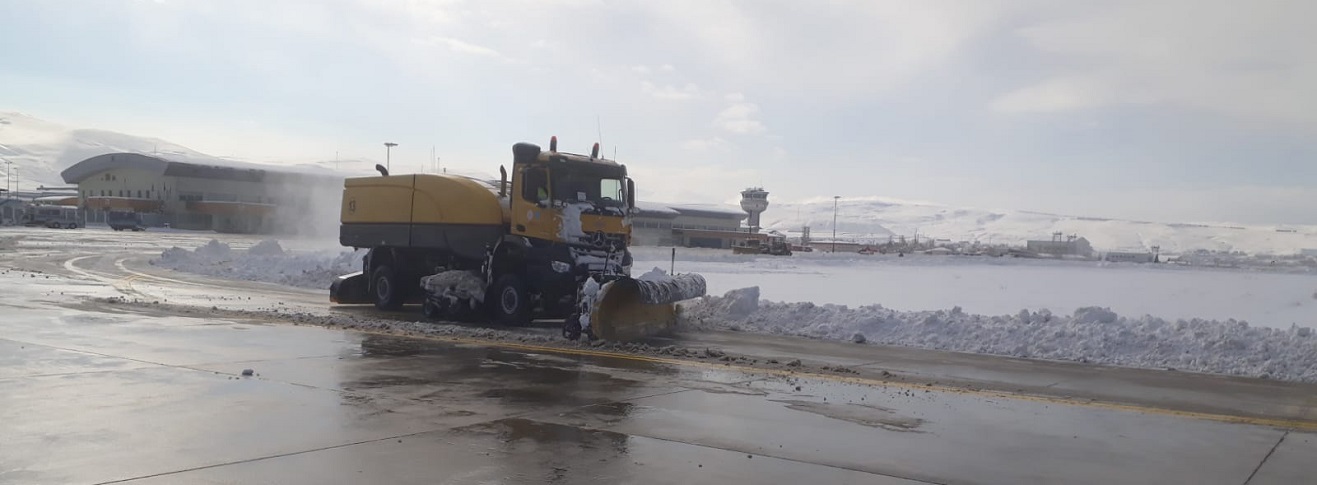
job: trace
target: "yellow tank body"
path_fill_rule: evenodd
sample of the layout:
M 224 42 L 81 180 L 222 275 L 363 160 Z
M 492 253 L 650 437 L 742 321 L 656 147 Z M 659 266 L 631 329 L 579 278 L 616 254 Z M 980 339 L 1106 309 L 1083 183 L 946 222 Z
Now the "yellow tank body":
M 410 174 L 387 176 L 350 178 L 345 180 L 341 214 L 341 223 L 435 223 L 458 224 L 502 224 L 507 218 L 507 210 L 489 186 L 465 177 L 434 174 Z
M 508 210 L 493 188 L 475 180 L 459 176 L 435 174 L 401 175 L 351 178 L 345 180 L 341 211 L 340 243 L 346 246 L 365 248 L 386 247 L 421 248 L 449 250 L 463 258 L 478 259 L 483 256 L 484 248 L 505 234 L 509 217 Z

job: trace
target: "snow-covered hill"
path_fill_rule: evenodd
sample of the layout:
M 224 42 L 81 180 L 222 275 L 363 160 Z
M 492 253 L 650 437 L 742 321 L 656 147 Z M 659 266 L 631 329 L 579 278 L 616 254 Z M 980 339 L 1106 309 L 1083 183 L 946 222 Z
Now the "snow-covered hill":
M 205 155 L 182 146 L 163 140 L 92 129 L 75 129 L 20 113 L 0 112 L 0 158 L 12 162 L 21 190 L 31 190 L 39 186 L 62 186 L 66 185 L 59 175 L 60 171 L 77 162 L 95 155 L 118 152 L 157 153 L 175 158 L 210 158 Z M 3 167 L 0 167 L 0 179 L 5 176 Z
M 125 152 L 149 154 L 172 160 L 219 165 L 263 168 L 269 166 L 211 156 L 165 140 L 94 129 L 77 129 L 16 112 L 0 112 L 0 159 L 11 162 L 21 190 L 32 190 L 40 186 L 66 186 L 60 175 L 61 171 L 78 162 L 96 155 Z M 285 169 L 327 174 L 333 173 L 336 166 L 342 165 L 345 173 L 357 168 L 359 173 L 371 173 L 374 162 L 360 160 L 344 160 L 339 162 L 331 161 L 317 161 L 287 164 Z M 5 179 L 4 167 L 0 165 L 0 180 Z
M 1317 226 L 1284 225 L 1178 224 L 1070 216 L 1021 211 L 998 211 L 940 206 L 935 204 L 900 201 L 878 197 L 840 198 L 837 210 L 838 239 L 868 242 L 885 242 L 893 235 L 929 237 L 954 241 L 1021 244 L 1030 239 L 1049 239 L 1052 233 L 1076 234 L 1089 240 L 1095 249 L 1102 251 L 1146 250 L 1159 245 L 1163 253 L 1176 254 L 1200 249 L 1254 253 L 1293 254 L 1304 248 L 1317 248 Z M 831 238 L 834 199 L 828 198 L 794 203 L 772 203 L 763 217 L 764 226 L 784 232 L 798 232 L 802 226 L 809 225 L 815 239 Z

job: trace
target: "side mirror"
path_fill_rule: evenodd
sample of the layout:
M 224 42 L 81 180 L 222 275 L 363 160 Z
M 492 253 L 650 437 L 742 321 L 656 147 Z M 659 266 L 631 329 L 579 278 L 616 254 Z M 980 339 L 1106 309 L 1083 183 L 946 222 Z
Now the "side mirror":
M 635 195 L 635 185 L 634 180 L 627 176 L 626 181 L 626 204 L 629 209 L 634 209 L 636 204 Z

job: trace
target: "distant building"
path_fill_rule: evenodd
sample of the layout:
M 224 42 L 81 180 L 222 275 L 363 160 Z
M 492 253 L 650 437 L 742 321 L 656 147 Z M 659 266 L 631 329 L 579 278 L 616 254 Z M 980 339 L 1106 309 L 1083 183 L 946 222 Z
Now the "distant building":
M 1092 247 L 1088 240 L 1082 237 L 1070 236 L 1063 239 L 1061 233 L 1054 233 L 1051 241 L 1033 240 L 1027 241 L 1026 246 L 1027 251 L 1040 255 L 1063 256 L 1074 256 L 1091 258 L 1094 252 Z
M 20 222 L 25 211 L 25 207 L 26 203 L 22 200 L 17 198 L 0 199 L 0 225 L 14 225 Z
M 1151 263 L 1156 262 L 1156 254 L 1149 252 L 1108 252 L 1103 255 L 1102 260 L 1110 262 Z
M 1300 255 L 1308 257 L 1317 257 L 1317 248 L 1306 248 L 1300 250 Z
M 748 216 L 745 212 L 729 207 L 709 205 L 665 204 L 641 201 L 637 203 L 637 210 L 632 217 L 632 242 L 636 245 L 680 246 L 687 247 L 731 248 L 735 244 L 753 235 L 741 227 L 741 221 Z

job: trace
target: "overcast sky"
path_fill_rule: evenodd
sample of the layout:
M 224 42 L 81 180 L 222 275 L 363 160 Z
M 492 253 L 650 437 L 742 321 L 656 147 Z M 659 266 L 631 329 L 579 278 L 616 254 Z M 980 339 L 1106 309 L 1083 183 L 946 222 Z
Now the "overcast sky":
M 207 153 L 269 162 L 384 157 L 383 141 L 395 142 L 393 170 L 420 170 L 434 145 L 446 166 L 496 173 L 517 140 L 542 143 L 556 134 L 563 150 L 586 152 L 602 131 L 603 150 L 629 166 L 646 200 L 724 202 L 745 186 L 764 184 L 772 200 L 880 196 L 959 205 L 1152 220 L 1317 224 L 1317 2 L 1233 1 L 727 1 L 717 0 L 625 2 L 595 1 L 328 0 L 124 1 L 0 0 L 0 107 L 68 124 L 163 138 Z

